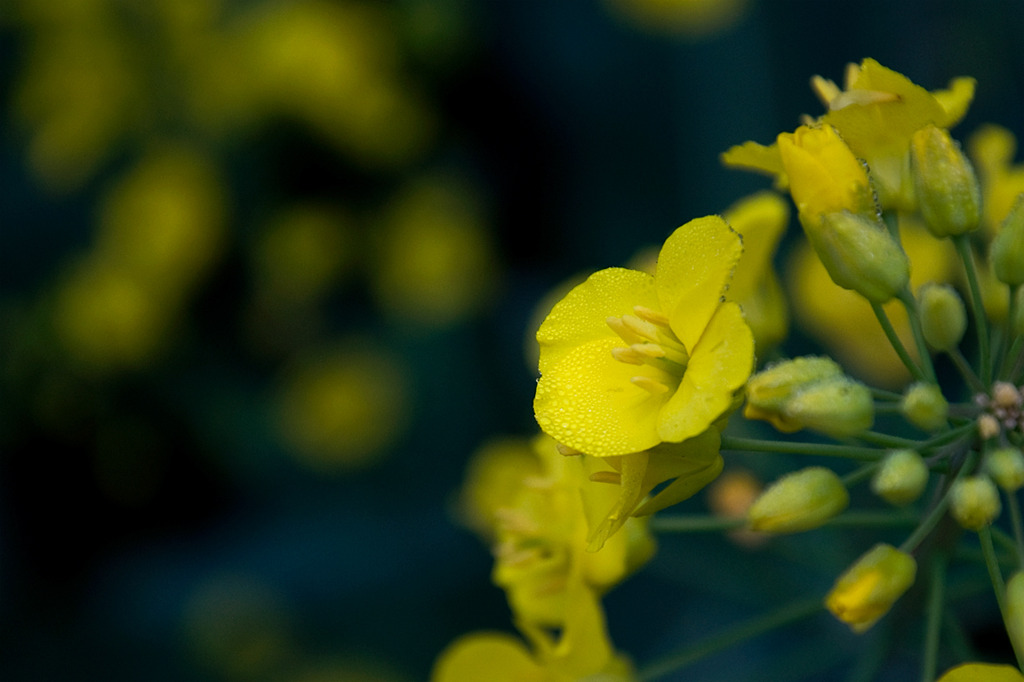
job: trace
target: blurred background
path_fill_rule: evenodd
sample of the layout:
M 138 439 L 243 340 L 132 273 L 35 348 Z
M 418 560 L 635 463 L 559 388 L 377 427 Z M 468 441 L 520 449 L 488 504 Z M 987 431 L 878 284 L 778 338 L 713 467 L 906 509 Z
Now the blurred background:
M 690 218 L 720 211 L 769 181 L 720 167 L 718 153 L 749 138 L 764 143 L 822 109 L 806 84 L 815 72 L 840 82 L 845 64 L 870 56 L 932 90 L 963 74 L 978 78 L 976 99 L 957 136 L 991 120 L 1024 134 L 1024 4 L 1012 0 L 831 3 L 782 0 L 6 0 L 0 7 L 0 597 L 0 680 L 425 680 L 435 655 L 460 633 L 512 627 L 502 593 L 489 583 L 489 551 L 453 518 L 453 500 L 469 455 L 494 436 L 533 434 L 530 338 L 547 292 L 593 269 L 625 263 Z M 769 571 L 727 540 L 666 538 L 654 564 L 611 595 L 607 603 L 613 641 L 641 663 L 764 606 L 766 591 L 788 599 L 809 585 L 823 593 L 847 557 L 808 577 L 799 558 Z M 793 679 L 850 663 L 856 644 L 827 629 L 839 642 L 832 657 L 795 671 L 820 641 L 774 641 L 735 660 L 711 659 L 686 679 L 733 679 L 768 655 Z M 818 550 L 793 542 L 791 557 Z

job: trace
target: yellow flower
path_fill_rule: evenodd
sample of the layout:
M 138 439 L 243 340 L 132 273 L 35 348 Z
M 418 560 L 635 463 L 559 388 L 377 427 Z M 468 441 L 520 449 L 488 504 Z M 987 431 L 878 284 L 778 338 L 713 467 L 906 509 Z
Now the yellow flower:
M 931 123 L 941 128 L 953 127 L 964 115 L 974 94 L 974 80 L 969 78 L 955 78 L 947 91 L 930 92 L 912 82 L 905 76 L 883 66 L 873 59 L 865 59 L 860 66 L 848 65 L 844 90 L 840 91 L 830 82 L 817 77 L 812 82 L 816 91 L 829 110 L 820 120 L 837 128 L 852 151 L 869 165 L 882 208 L 911 208 L 915 205 L 913 183 L 909 167 L 909 147 L 912 134 Z
M 653 556 L 654 541 L 644 522 L 635 519 L 599 553 L 585 551 L 588 536 L 619 496 L 615 487 L 595 481 L 614 473 L 603 459 L 580 456 L 562 456 L 551 437 L 542 435 L 530 441 L 508 439 L 488 444 L 472 459 L 461 496 L 468 523 L 491 543 L 495 554 L 494 582 L 505 590 L 517 622 L 559 628 L 563 623 L 571 579 L 576 579 L 599 594 L 615 585 Z
M 876 211 L 867 170 L 832 125 L 802 126 L 793 133 L 783 133 L 778 136 L 777 144 L 782 163 L 789 179 L 790 191 L 800 214 L 810 218 L 846 210 L 856 214 L 869 215 Z
M 990 238 L 995 234 L 1024 189 L 1024 165 L 1012 163 L 1016 152 L 1016 138 L 1011 132 L 999 126 L 989 124 L 981 127 L 968 138 L 968 154 L 975 165 L 982 191 L 982 225 Z
M 743 238 L 743 253 L 735 270 L 732 282 L 727 293 L 727 299 L 735 301 L 742 307 L 745 318 L 753 333 L 756 346 L 761 353 L 782 341 L 788 333 L 789 318 L 786 299 L 780 282 L 772 263 L 773 256 L 788 225 L 790 211 L 787 204 L 777 193 L 761 192 L 738 201 L 723 214 L 724 218 Z
M 861 557 L 845 572 L 840 576 L 826 598 L 826 606 L 836 618 L 848 624 L 854 632 L 861 633 L 873 626 L 881 617 L 887 613 L 895 601 L 913 584 L 916 573 L 916 562 L 910 555 L 887 544 L 879 543 Z
M 533 645 L 533 652 L 519 639 L 505 633 L 485 632 L 469 634 L 455 641 L 438 657 L 431 675 L 431 682 L 577 682 L 584 679 L 600 679 L 607 682 L 630 682 L 635 679 L 629 660 L 614 652 L 607 635 L 603 613 L 596 595 L 578 583 L 569 595 L 565 624 L 557 638 L 550 630 L 526 627 L 524 633 Z
M 735 393 L 752 372 L 754 357 L 753 336 L 737 303 L 721 301 L 742 250 L 741 238 L 717 215 L 691 221 L 674 232 L 662 246 L 655 275 L 622 268 L 610 268 L 597 272 L 556 304 L 536 334 L 540 345 L 539 378 L 534 405 L 537 421 L 545 432 L 574 450 L 601 457 L 625 455 L 645 451 L 663 442 L 681 442 L 703 433 L 732 407 Z
M 870 58 L 858 65 L 848 64 L 843 90 L 831 81 L 818 77 L 812 78 L 812 87 L 829 111 L 813 122 L 823 127 L 834 126 L 855 156 L 868 163 L 881 208 L 911 209 L 916 205 L 909 155 L 910 139 L 914 132 L 930 124 L 943 128 L 953 127 L 964 115 L 974 94 L 974 79 L 954 78 L 947 90 L 928 92 L 905 77 Z M 726 165 L 764 173 L 774 177 L 777 187 L 786 187 L 789 180 L 780 160 L 778 145 L 767 146 L 749 142 L 731 148 L 721 156 Z
M 1008 665 L 1002 665 L 979 663 L 965 663 L 952 668 L 939 678 L 938 682 L 1024 682 L 1024 678 L 1018 670 Z

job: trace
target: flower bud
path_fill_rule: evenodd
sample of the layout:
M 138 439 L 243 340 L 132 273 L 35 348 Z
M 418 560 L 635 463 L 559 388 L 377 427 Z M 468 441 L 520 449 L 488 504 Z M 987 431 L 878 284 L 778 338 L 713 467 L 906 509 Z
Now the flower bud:
M 873 626 L 909 588 L 914 582 L 916 571 L 916 562 L 910 555 L 884 543 L 879 543 L 863 555 L 840 576 L 826 598 L 826 606 L 835 617 L 849 625 L 854 632 L 861 633 Z
M 930 283 L 922 286 L 919 292 L 919 312 L 923 335 L 929 346 L 940 351 L 949 351 L 956 347 L 962 339 L 967 326 L 967 316 L 963 301 L 950 285 Z
M 953 141 L 947 130 L 930 125 L 915 132 L 911 139 L 910 154 L 919 209 L 930 232 L 938 238 L 959 235 L 974 230 L 979 226 L 980 208 L 980 188 L 973 168 L 957 143 Z
M 788 422 L 837 438 L 844 438 L 856 435 L 871 427 L 874 417 L 874 405 L 870 390 L 866 386 L 847 377 L 843 376 L 811 385 L 788 401 L 783 410 L 783 415 Z
M 940 389 L 937 385 L 925 382 L 919 382 L 910 386 L 904 394 L 901 404 L 901 412 L 908 421 L 923 430 L 931 432 L 936 431 L 946 423 L 949 406 Z
M 1017 200 L 1004 220 L 990 247 L 989 257 L 995 275 L 999 281 L 1012 286 L 1024 284 L 1024 194 Z
M 986 473 L 995 481 L 998 486 L 1011 493 L 1024 486 L 1024 454 L 1018 447 L 1008 446 L 993 450 L 986 455 L 984 466 Z
M 781 412 L 785 404 L 798 392 L 810 384 L 843 375 L 841 367 L 830 358 L 807 356 L 781 362 L 771 365 L 749 379 L 746 389 L 747 410 L 756 414 L 747 414 L 748 418 L 767 418 L 769 414 Z M 776 425 L 780 430 L 786 431 L 785 425 Z M 800 426 L 795 426 L 788 431 L 798 430 Z
M 855 291 L 874 303 L 883 303 L 893 298 L 909 282 L 909 259 L 886 228 L 877 219 L 844 211 L 814 216 L 801 216 L 801 221 L 809 241 L 833 281 L 841 287 Z
M 860 214 L 873 214 L 877 209 L 866 166 L 852 151 L 832 125 L 812 126 L 800 126 L 794 133 L 782 133 L 776 138 L 779 156 L 789 182 L 790 192 L 801 216 L 815 217 L 823 214 L 845 210 Z
M 999 514 L 1001 510 L 1001 504 L 998 491 L 991 479 L 984 475 L 968 476 L 956 482 L 951 491 L 951 512 L 956 521 L 963 527 L 971 530 L 978 531 L 992 522 Z
M 845 510 L 849 502 L 849 494 L 836 473 L 824 467 L 810 467 L 787 475 L 775 482 L 761 494 L 749 509 L 748 522 L 752 530 L 774 533 L 794 533 L 817 528 L 836 515 Z
M 1005 623 L 1012 646 L 1015 651 L 1024 651 L 1024 572 L 1018 571 L 1007 581 L 1005 589 Z
M 902 506 L 915 501 L 922 493 L 928 481 L 929 469 L 920 454 L 913 450 L 902 449 L 890 452 L 884 459 L 871 481 L 871 488 L 874 493 L 893 505 Z

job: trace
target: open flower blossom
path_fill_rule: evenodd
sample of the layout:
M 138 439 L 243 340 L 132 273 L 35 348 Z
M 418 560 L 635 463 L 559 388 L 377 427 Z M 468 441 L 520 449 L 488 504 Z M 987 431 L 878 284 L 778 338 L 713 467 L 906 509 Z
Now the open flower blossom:
M 754 365 L 754 339 L 737 303 L 721 301 L 742 251 L 741 237 L 719 216 L 711 216 L 691 221 L 671 234 L 660 251 L 656 275 L 622 268 L 609 268 L 596 273 L 556 304 L 538 331 L 540 373 L 534 405 L 538 425 L 557 441 L 574 450 L 599 457 L 618 456 L 645 451 L 663 442 L 681 442 L 703 433 L 733 405 L 735 393 L 749 377 Z
M 856 157 L 865 161 L 870 169 L 882 208 L 912 209 L 916 204 L 909 157 L 910 139 L 914 132 L 930 124 L 943 128 L 953 127 L 965 114 L 974 94 L 974 80 L 970 78 L 955 78 L 946 90 L 929 92 L 901 74 L 885 67 L 873 59 L 865 59 L 860 65 L 848 64 L 843 90 L 831 81 L 818 76 L 812 79 L 812 87 L 828 109 L 827 113 L 815 120 L 816 124 L 833 126 Z M 777 186 L 786 187 L 790 182 L 780 161 L 778 145 L 766 146 L 749 142 L 731 148 L 721 156 L 726 165 L 767 173 L 775 177 Z
M 532 645 L 532 652 L 520 639 L 504 633 L 482 632 L 465 635 L 451 644 L 437 659 L 430 682 L 575 682 L 585 679 L 598 679 L 608 682 L 630 682 L 635 679 L 630 662 L 613 650 L 606 631 L 604 616 L 596 595 L 577 581 L 567 597 L 565 624 L 558 636 L 542 628 L 520 626 Z
M 465 520 L 491 544 L 495 558 L 492 580 L 506 591 L 510 606 L 518 623 L 549 627 L 563 626 L 572 580 L 577 580 L 600 596 L 646 562 L 654 553 L 654 540 L 644 520 L 632 519 L 623 532 L 610 539 L 600 553 L 585 551 L 591 528 L 597 526 L 619 495 L 613 487 L 589 480 L 614 473 L 603 458 L 567 457 L 558 454 L 554 440 L 542 434 L 532 440 L 508 439 L 489 443 L 474 456 L 461 496 Z

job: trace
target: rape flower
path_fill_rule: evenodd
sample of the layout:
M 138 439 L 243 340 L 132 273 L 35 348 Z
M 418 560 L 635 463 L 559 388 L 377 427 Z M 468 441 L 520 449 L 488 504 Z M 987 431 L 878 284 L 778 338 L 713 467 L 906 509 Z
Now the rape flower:
M 812 78 L 812 87 L 828 109 L 827 113 L 812 122 L 818 125 L 834 127 L 857 159 L 863 160 L 869 166 L 881 209 L 912 209 L 916 204 L 910 166 L 909 147 L 912 134 L 931 123 L 941 128 L 953 127 L 965 114 L 974 94 L 974 79 L 954 78 L 947 90 L 929 92 L 902 75 L 871 59 L 865 59 L 860 65 L 848 64 L 843 90 L 831 81 L 820 77 Z M 778 187 L 788 186 L 790 179 L 780 161 L 778 144 L 769 146 L 749 142 L 732 147 L 721 156 L 725 165 L 766 173 L 774 177 Z
M 492 580 L 505 590 L 517 621 L 551 627 L 562 626 L 572 575 L 599 595 L 612 587 L 653 556 L 654 541 L 644 521 L 632 520 L 624 532 L 611 539 L 600 553 L 584 552 L 589 534 L 619 495 L 614 487 L 590 480 L 613 474 L 604 459 L 560 455 L 552 438 L 542 434 L 531 441 L 509 439 L 488 444 L 474 456 L 461 495 L 467 522 L 491 544 L 496 558 Z
M 981 188 L 982 202 L 982 225 L 989 237 L 994 236 L 1016 202 L 1020 194 L 1024 192 L 1024 165 L 1013 163 L 1017 145 L 1016 137 L 1008 130 L 1000 126 L 989 124 L 981 127 L 968 138 L 967 144 L 968 154 L 975 166 Z
M 840 576 L 826 598 L 826 606 L 836 618 L 848 624 L 854 632 L 861 633 L 869 629 L 890 609 L 892 605 L 914 582 L 916 571 L 916 562 L 910 555 L 887 544 L 879 543 L 861 557 Z
M 771 261 L 789 222 L 789 209 L 787 203 L 777 194 L 770 192 L 759 192 L 737 202 L 724 211 L 723 218 L 742 236 L 744 248 L 727 294 L 727 299 L 736 301 L 742 307 L 745 318 L 753 333 L 756 347 L 762 352 L 780 343 L 788 333 L 789 319 L 787 302 L 777 274 Z
M 867 171 L 832 125 L 818 126 L 802 126 L 793 133 L 783 133 L 778 136 L 777 144 L 782 163 L 789 179 L 790 191 L 800 214 L 811 218 L 845 210 L 862 215 L 871 215 L 876 211 Z
M 980 663 L 965 663 L 952 668 L 940 677 L 938 682 L 1024 682 L 1024 678 L 1018 670 L 1008 665 L 1003 665 Z
M 733 406 L 735 392 L 744 384 L 754 366 L 753 336 L 737 303 L 721 301 L 743 248 L 740 238 L 720 216 L 695 219 L 675 231 L 662 246 L 655 275 L 622 268 L 610 268 L 595 273 L 556 304 L 538 331 L 540 376 L 533 405 L 539 426 L 556 440 L 577 451 L 601 457 L 640 453 L 664 442 L 679 443 L 706 431 Z
M 539 628 L 522 628 L 533 646 L 532 652 L 518 639 L 507 634 L 486 632 L 467 635 L 454 642 L 438 657 L 431 675 L 431 682 L 574 682 L 584 679 L 599 678 L 608 682 L 629 682 L 635 679 L 630 662 L 613 650 L 607 634 L 603 614 L 596 596 L 577 581 L 569 595 L 564 626 L 558 636 Z

